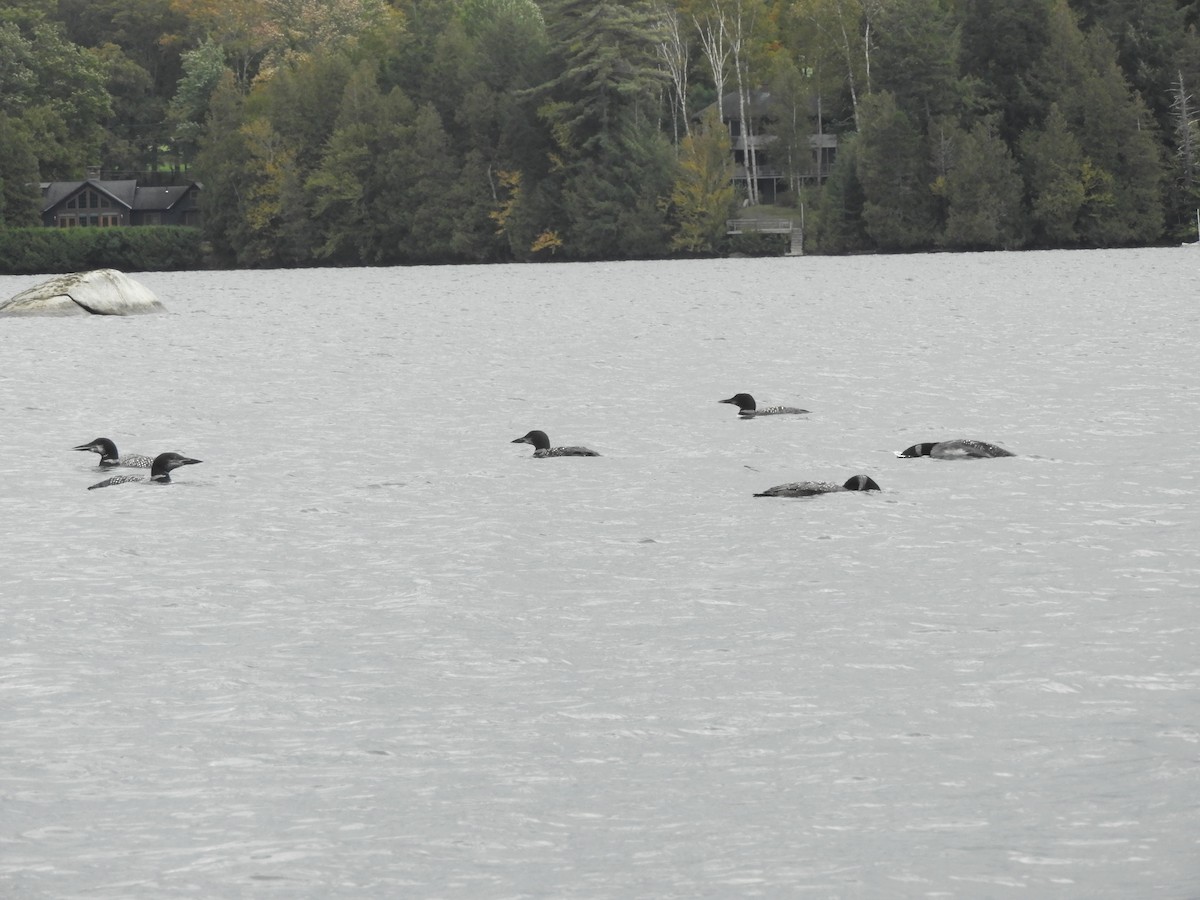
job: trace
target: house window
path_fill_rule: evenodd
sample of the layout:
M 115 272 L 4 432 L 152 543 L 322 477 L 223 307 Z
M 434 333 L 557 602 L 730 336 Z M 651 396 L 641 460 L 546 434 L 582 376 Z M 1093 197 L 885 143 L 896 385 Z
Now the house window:
M 61 228 L 67 228 L 76 227 L 77 223 L 77 220 L 75 216 L 62 215 L 58 217 L 58 226 Z
M 162 220 L 161 213 L 157 212 L 148 212 L 144 214 L 143 221 L 143 225 L 153 226 L 162 225 Z
M 76 195 L 69 198 L 64 205 L 66 209 L 100 209 L 109 208 L 111 204 L 105 201 L 108 199 L 96 191 L 88 189 L 80 192 Z

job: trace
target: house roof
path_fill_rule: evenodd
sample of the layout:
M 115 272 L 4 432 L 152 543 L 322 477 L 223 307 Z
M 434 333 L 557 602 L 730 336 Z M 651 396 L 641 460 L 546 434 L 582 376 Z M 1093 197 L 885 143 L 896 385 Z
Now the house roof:
M 111 198 L 115 203 L 128 209 L 141 211 L 168 210 L 193 187 L 196 183 L 159 187 L 139 187 L 136 180 L 108 180 L 88 179 L 83 181 L 51 182 L 43 185 L 43 213 L 63 202 L 86 187 L 90 187 Z
M 751 118 L 758 118 L 766 114 L 769 109 L 771 96 L 768 91 L 761 89 L 749 91 L 748 100 L 748 112 Z M 740 104 L 738 92 L 734 91 L 724 94 L 721 100 L 721 107 L 725 121 L 740 121 Z M 700 121 L 708 114 L 709 110 L 718 108 L 715 102 L 692 116 L 694 120 Z
M 779 111 L 773 105 L 770 91 L 762 88 L 749 91 L 747 99 L 747 113 L 751 119 L 770 118 Z M 734 91 L 723 94 L 722 101 L 723 120 L 728 122 L 741 120 L 741 110 L 738 92 Z M 694 121 L 702 121 L 709 111 L 718 107 L 715 102 L 692 116 Z M 817 99 L 815 95 L 808 98 L 809 114 L 815 116 L 817 112 Z
M 177 202 L 185 196 L 194 183 L 189 184 L 157 187 L 136 187 L 134 199 L 134 209 L 141 210 L 164 210 L 172 208 Z

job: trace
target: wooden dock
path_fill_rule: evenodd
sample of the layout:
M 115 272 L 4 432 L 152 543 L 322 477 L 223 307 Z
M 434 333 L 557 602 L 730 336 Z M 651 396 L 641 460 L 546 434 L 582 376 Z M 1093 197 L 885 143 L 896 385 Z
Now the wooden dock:
M 763 233 L 768 234 L 786 234 L 790 236 L 788 256 L 803 256 L 803 228 L 790 219 L 783 218 L 738 217 L 726 220 L 727 234 Z

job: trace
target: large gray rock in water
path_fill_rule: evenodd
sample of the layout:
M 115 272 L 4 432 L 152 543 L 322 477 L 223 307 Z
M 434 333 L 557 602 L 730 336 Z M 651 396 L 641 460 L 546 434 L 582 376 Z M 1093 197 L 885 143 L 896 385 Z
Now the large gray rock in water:
M 166 309 L 150 290 L 119 271 L 112 269 L 102 269 L 57 276 L 19 293 L 6 301 L 0 302 L 0 316 L 129 315 L 162 312 Z

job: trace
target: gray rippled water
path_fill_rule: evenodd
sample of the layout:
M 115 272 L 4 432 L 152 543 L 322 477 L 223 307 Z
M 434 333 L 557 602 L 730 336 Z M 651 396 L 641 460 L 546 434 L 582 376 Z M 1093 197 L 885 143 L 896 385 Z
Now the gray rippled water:
M 0 569 L 0 895 L 16 898 L 311 897 L 1200 897 L 1200 683 L 1195 606 L 1200 597 L 1198 252 L 1185 249 L 486 267 L 139 274 L 170 310 L 158 317 L 0 321 L 4 565 Z M 69 448 L 108 435 L 126 452 L 178 451 L 201 459 L 164 488 L 125 485 L 93 492 L 96 457 Z M 955 436 L 1000 442 L 1018 457 L 971 462 L 896 459 L 905 445 Z M 862 471 L 884 490 L 789 501 L 751 495 L 784 480 L 842 480 Z M 602 457 L 538 460 L 511 440 L 536 427 Z M 743 421 L 717 401 L 741 390 L 812 414 Z M 39 279 L 0 278 L 0 297 Z

